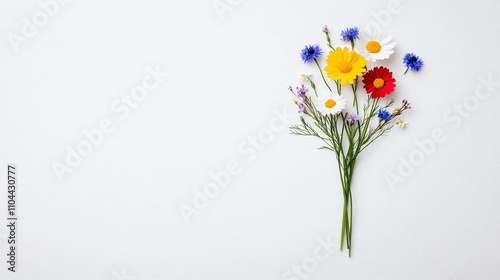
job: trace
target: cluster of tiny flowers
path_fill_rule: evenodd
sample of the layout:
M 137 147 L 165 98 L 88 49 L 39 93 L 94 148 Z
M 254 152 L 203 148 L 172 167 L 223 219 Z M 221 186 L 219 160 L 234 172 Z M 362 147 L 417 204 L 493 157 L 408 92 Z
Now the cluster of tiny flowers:
M 408 99 L 403 99 L 401 108 L 394 108 L 392 116 L 394 117 L 402 114 L 402 112 L 408 109 L 411 109 L 410 103 L 406 100 Z M 409 123 L 405 122 L 404 118 L 399 118 L 396 123 L 396 125 L 403 128 L 407 126 L 409 125 L 407 124 Z
M 410 103 L 406 100 L 408 99 L 403 99 L 402 102 L 402 109 L 411 109 Z
M 302 113 L 306 112 L 307 108 L 307 106 L 304 101 L 305 96 L 308 91 L 308 89 L 304 87 L 304 85 L 300 86 L 302 87 L 297 87 L 297 92 L 296 94 L 291 86 L 288 87 L 289 91 L 291 91 L 293 95 L 297 97 L 298 98 L 294 98 L 293 101 L 297 106 L 299 110 L 299 111 L 297 112 Z
M 394 111 L 393 114 L 394 115 L 396 116 L 401 114 L 404 111 L 408 109 L 411 109 L 410 103 L 406 100 L 408 99 L 403 99 L 402 102 L 402 106 L 399 108 L 395 107 L 393 111 Z

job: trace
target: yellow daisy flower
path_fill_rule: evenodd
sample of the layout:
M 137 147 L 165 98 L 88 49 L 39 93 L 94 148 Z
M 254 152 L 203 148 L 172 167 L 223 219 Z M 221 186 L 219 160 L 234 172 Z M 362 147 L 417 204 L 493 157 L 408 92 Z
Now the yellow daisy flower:
M 328 78 L 335 80 L 340 80 L 341 85 L 342 84 L 348 83 L 353 85 L 355 77 L 362 76 L 365 71 L 366 61 L 364 57 L 360 55 L 355 51 L 351 51 L 346 47 L 343 48 L 337 47 L 335 51 L 330 51 L 327 57 L 326 61 L 327 65 L 324 69 L 327 74 Z

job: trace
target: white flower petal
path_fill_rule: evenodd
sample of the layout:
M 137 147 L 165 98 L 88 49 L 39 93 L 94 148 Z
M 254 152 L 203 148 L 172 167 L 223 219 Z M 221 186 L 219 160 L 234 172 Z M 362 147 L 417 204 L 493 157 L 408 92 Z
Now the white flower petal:
M 359 41 L 356 47 L 356 51 L 366 58 L 368 60 L 374 62 L 377 60 L 381 60 L 389 58 L 394 52 L 393 48 L 395 47 L 396 43 L 392 41 L 392 37 L 384 33 L 374 30 L 370 32 L 368 31 L 361 32 Z M 369 41 L 375 41 L 379 42 L 381 46 L 381 50 L 377 53 L 372 53 L 367 50 L 366 46 Z

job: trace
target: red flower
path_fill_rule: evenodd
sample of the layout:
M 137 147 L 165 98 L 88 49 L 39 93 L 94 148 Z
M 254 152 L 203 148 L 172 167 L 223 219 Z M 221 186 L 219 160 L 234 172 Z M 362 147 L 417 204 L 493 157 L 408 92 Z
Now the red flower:
M 371 92 L 371 97 L 375 99 L 376 98 L 380 98 L 393 92 L 395 88 L 396 84 L 391 72 L 388 68 L 380 66 L 382 67 L 376 67 L 366 72 L 363 77 L 363 81 L 365 90 L 369 95 Z

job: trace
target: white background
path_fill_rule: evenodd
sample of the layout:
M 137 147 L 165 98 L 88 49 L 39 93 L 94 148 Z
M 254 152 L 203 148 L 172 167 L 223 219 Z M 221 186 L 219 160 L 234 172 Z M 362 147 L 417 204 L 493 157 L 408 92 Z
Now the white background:
M 369 1 L 159 1 L 72 1 L 59 7 L 59 11 L 15 52 L 8 35 L 14 32 L 22 37 L 23 20 L 43 10 L 37 1 L 0 1 L 0 157 L 1 178 L 0 205 L 0 279 L 187 279 L 284 279 L 283 274 L 311 260 L 319 239 L 339 241 L 342 200 L 336 164 L 332 152 L 315 150 L 320 143 L 316 139 L 291 136 L 286 129 L 273 132 L 271 140 L 253 158 L 237 150 L 240 145 L 248 149 L 250 139 L 267 132 L 277 112 L 297 112 L 285 87 L 298 85 L 297 74 L 302 71 L 317 73 L 313 65 L 304 65 L 298 54 L 305 44 L 320 43 L 326 48 L 321 26 L 329 25 L 335 45 L 339 44 L 339 32 L 346 27 L 377 23 L 397 41 L 396 53 L 384 64 L 393 70 L 397 81 L 396 100 L 409 99 L 414 107 L 405 117 L 411 126 L 404 130 L 396 128 L 359 156 L 353 188 L 355 214 L 352 257 L 336 250 L 307 275 L 308 279 L 500 279 L 500 196 L 498 112 L 500 85 L 495 85 L 483 101 L 473 96 L 482 78 L 500 81 L 498 48 L 499 44 L 499 1 L 399 1 L 396 13 L 387 11 L 391 0 Z M 18 273 L 8 273 L 6 261 L 7 163 L 18 165 Z M 193 192 L 211 181 L 210 172 L 221 172 L 230 161 L 236 161 L 241 171 L 188 225 L 179 209 L 180 204 L 192 205 Z M 60 183 L 52 166 L 55 161 L 65 165 L 66 147 L 74 148 L 85 139 L 81 131 L 96 129 L 104 118 L 112 120 L 114 128 L 71 173 L 65 173 Z M 123 121 L 110 109 L 112 103 L 142 83 L 149 66 L 170 73 Z M 414 171 L 391 188 L 384 174 L 398 174 L 398 167 L 419 149 L 415 141 L 429 140 L 434 129 L 441 129 L 446 136 Z M 403 75 L 402 55 L 414 51 L 426 61 L 421 71 Z M 468 101 L 464 116 L 454 112 L 454 106 Z M 217 11 L 213 4 L 224 3 L 232 9 Z M 316 82 L 324 93 L 317 75 Z

